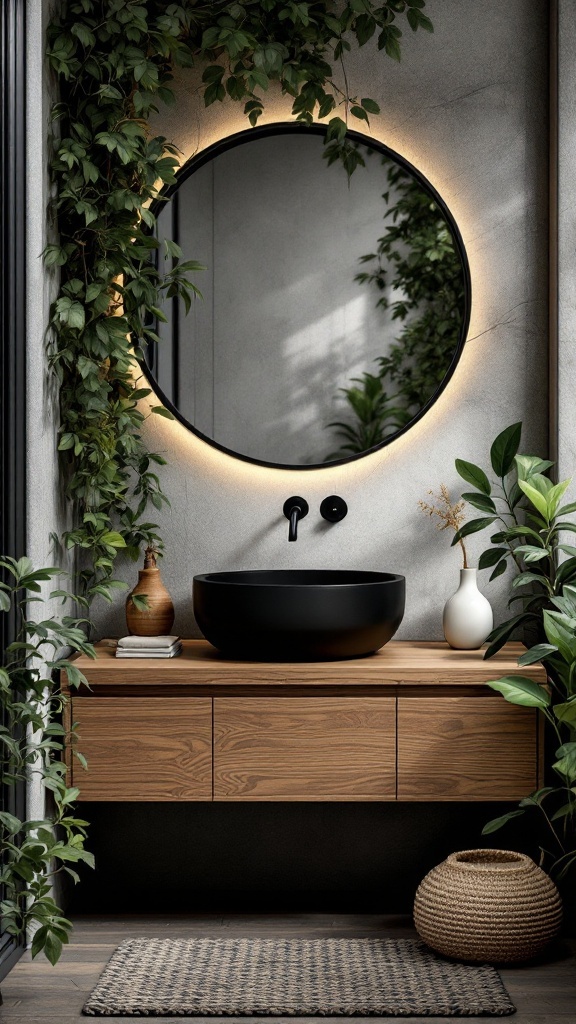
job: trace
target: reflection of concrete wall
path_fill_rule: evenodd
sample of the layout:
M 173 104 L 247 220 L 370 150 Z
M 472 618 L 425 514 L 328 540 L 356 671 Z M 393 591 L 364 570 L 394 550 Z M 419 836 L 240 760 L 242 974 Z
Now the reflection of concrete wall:
M 372 118 L 372 133 L 419 167 L 446 200 L 461 228 L 472 268 L 473 305 L 468 344 L 456 374 L 428 417 L 382 452 L 343 467 L 308 471 L 266 470 L 228 458 L 199 441 L 178 424 L 152 417 L 145 428 L 148 441 L 168 457 L 162 478 L 173 507 L 158 516 L 166 543 L 163 573 L 177 605 L 176 630 L 187 636 L 195 631 L 190 600 L 193 573 L 219 569 L 341 566 L 399 571 L 407 576 L 407 609 L 399 637 L 441 638 L 441 608 L 457 583 L 458 555 L 417 508 L 417 501 L 443 480 L 454 494 L 460 485 L 453 466 L 455 456 L 486 464 L 490 444 L 497 431 L 515 420 L 524 420 L 524 448 L 545 453 L 547 445 L 547 158 L 548 154 L 547 27 L 548 4 L 542 0 L 477 0 L 463 5 L 459 0 L 428 0 L 435 34 L 405 32 L 401 65 L 378 53 L 374 40 L 346 59 L 351 89 L 359 96 L 373 96 L 381 103 L 382 115 Z M 185 159 L 220 136 L 245 128 L 241 109 L 228 102 L 206 109 L 189 72 L 179 75 L 177 105 L 162 112 L 156 128 L 180 145 Z M 287 523 L 280 513 L 284 499 L 302 493 L 312 507 L 295 544 L 287 544 Z M 326 529 L 317 512 L 321 499 L 338 492 L 350 503 L 345 522 Z M 505 575 L 490 585 L 483 573 L 481 586 L 494 605 L 497 620 L 505 615 L 509 581 Z M 123 629 L 122 613 L 106 606 L 99 609 L 99 631 L 117 633 Z M 289 101 L 273 91 L 266 98 L 269 122 L 289 118 Z M 476 534 L 469 545 L 472 558 L 483 548 L 484 537 Z M 134 580 L 133 565 L 124 574 Z
M 197 428 L 222 444 L 253 457 L 290 464 L 322 462 L 340 443 L 326 425 L 345 412 L 340 389 L 365 371 L 376 372 L 375 359 L 386 354 L 399 329 L 389 313 L 375 307 L 380 294 L 373 286 L 360 286 L 353 278 L 363 268 L 358 258 L 377 249 L 377 241 L 388 224 L 382 193 L 388 191 L 387 172 L 376 153 L 349 180 L 340 164 L 327 168 L 320 137 L 287 135 L 261 139 L 226 152 L 185 180 L 178 193 L 177 233 L 184 254 L 203 261 L 208 270 L 197 278 L 204 295 L 189 317 L 179 316 L 179 409 Z M 161 386 L 169 378 L 171 357 L 169 346 L 159 352 Z M 161 213 L 161 230 L 172 218 L 171 203 Z

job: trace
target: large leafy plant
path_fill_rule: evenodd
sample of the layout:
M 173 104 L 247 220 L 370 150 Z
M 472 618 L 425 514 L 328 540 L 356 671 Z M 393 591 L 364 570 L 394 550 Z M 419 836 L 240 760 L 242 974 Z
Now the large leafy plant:
M 142 431 L 144 415 L 141 401 L 151 397 L 150 389 L 143 385 L 136 360 L 148 344 L 158 341 L 154 328 L 163 296 L 180 298 L 187 308 L 197 289 L 192 277 L 200 268 L 168 240 L 160 254 L 153 230 L 155 218 L 149 206 L 164 185 L 174 182 L 178 159 L 174 145 L 150 131 L 149 116 L 162 104 L 175 102 L 171 85 L 174 66 L 199 68 L 205 105 L 239 101 L 250 124 L 255 125 L 264 110 L 266 92 L 274 82 L 292 99 L 292 115 L 305 124 L 328 117 L 325 154 L 330 162 L 340 158 L 349 174 L 363 159 L 346 138 L 348 116 L 366 124 L 379 109 L 375 100 L 350 93 L 344 67 L 346 53 L 376 36 L 378 48 L 393 59 L 400 59 L 401 22 L 405 19 L 412 30 L 433 28 L 423 10 L 426 0 L 351 0 L 347 3 L 270 0 L 200 4 L 190 0 L 167 4 L 164 0 L 69 0 L 61 4 L 48 29 L 50 65 L 58 79 L 60 99 L 52 111 L 56 126 L 51 164 L 58 241 L 46 247 L 45 263 L 60 269 L 60 288 L 51 315 L 51 363 L 59 381 L 61 421 L 59 445 L 66 470 L 67 494 L 76 508 L 76 522 L 63 541 L 82 557 L 81 585 L 85 602 L 98 595 L 112 600 L 114 561 L 122 548 L 136 557 L 141 544 L 161 546 L 156 524 L 148 521 L 148 506 L 160 511 L 166 502 L 157 472 L 164 457 L 149 450 Z M 152 413 L 170 417 L 168 411 L 152 401 Z
M 514 614 L 495 628 L 488 638 L 488 647 L 484 657 L 491 658 L 520 627 L 542 640 L 544 611 L 553 606 L 553 598 L 561 598 L 564 585 L 576 583 L 576 547 L 565 542 L 563 535 L 576 532 L 576 523 L 564 517 L 576 511 L 576 503 L 562 504 L 562 498 L 569 485 L 569 480 L 554 484 L 545 474 L 554 464 L 534 455 L 518 455 L 521 437 L 521 423 L 516 423 L 502 431 L 495 440 L 490 451 L 491 469 L 497 480 L 490 480 L 483 468 L 464 460 L 456 460 L 457 473 L 476 490 L 462 493 L 462 499 L 484 514 L 465 523 L 454 537 L 453 544 L 462 538 L 491 528 L 490 545 L 480 556 L 479 569 L 492 569 L 490 580 L 497 578 L 511 566 L 517 571 L 510 585 L 512 592 L 509 605 Z M 566 557 L 558 563 L 559 552 Z
M 512 820 L 534 809 L 540 814 L 545 834 L 541 847 L 542 862 L 556 879 L 561 880 L 576 863 L 576 586 L 565 585 L 561 596 L 553 596 L 550 600 L 551 609 L 543 609 L 544 643 L 537 644 L 519 658 L 518 664 L 523 667 L 542 660 L 548 671 L 549 686 L 544 686 L 529 678 L 520 676 L 503 677 L 487 684 L 511 703 L 525 707 L 537 708 L 545 717 L 557 747 L 551 769 L 556 779 L 556 785 L 548 785 L 524 798 L 516 809 L 489 822 L 484 828 L 483 833 L 490 834 Z
M 67 785 L 63 751 L 67 745 L 84 766 L 82 754 L 74 749 L 74 727 L 67 731 L 61 720 L 65 697 L 57 680 L 60 669 L 65 670 L 71 687 L 87 681 L 73 662 L 58 656 L 63 648 L 94 656 L 93 647 L 86 641 L 82 620 L 72 617 L 38 619 L 30 617 L 30 603 L 40 600 L 41 586 L 62 573 L 54 567 L 35 569 L 28 558 L 15 559 L 2 557 L 0 563 L 4 578 L 0 583 L 0 612 L 7 613 L 14 607 L 19 623 L 17 638 L 6 649 L 0 669 L 0 701 L 2 712 L 0 735 L 2 784 L 11 788 L 37 777 L 50 799 L 52 812 L 43 820 L 22 820 L 5 811 L 0 812 L 0 882 L 3 892 L 0 909 L 4 929 L 10 934 L 19 937 L 28 933 L 30 926 L 35 928 L 32 943 L 32 956 L 43 951 L 52 964 L 57 961 L 72 927 L 57 905 L 52 889 L 55 876 L 62 872 L 78 880 L 74 865 L 82 862 L 93 865 L 93 856 L 84 847 L 87 822 L 75 815 L 72 805 L 79 791 Z M 71 600 L 67 591 L 56 589 L 49 594 L 51 599 Z

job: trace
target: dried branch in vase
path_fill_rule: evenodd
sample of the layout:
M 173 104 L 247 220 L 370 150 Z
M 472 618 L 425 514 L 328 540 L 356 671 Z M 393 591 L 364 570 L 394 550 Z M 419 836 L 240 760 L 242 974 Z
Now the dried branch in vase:
M 465 520 L 464 510 L 467 503 L 462 500 L 452 503 L 447 487 L 441 483 L 439 494 L 435 495 L 431 489 L 428 493 L 435 503 L 430 503 L 420 500 L 418 504 L 422 511 L 430 517 L 438 517 L 437 529 L 441 530 L 452 529 L 457 532 Z M 459 542 L 463 555 L 463 569 L 469 568 L 466 549 L 463 541 L 460 537 Z

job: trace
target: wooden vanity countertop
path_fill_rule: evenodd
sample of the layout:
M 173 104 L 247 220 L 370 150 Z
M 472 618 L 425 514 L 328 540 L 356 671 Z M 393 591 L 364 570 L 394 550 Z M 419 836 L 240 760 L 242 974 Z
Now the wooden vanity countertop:
M 206 640 L 184 640 L 182 654 L 174 659 L 116 659 L 113 647 L 96 644 L 96 660 L 80 655 L 74 657 L 75 664 L 85 675 L 95 696 L 140 694 L 174 696 L 186 692 L 201 695 L 230 694 L 255 695 L 264 691 L 294 695 L 301 693 L 340 694 L 344 692 L 360 694 L 392 693 L 402 690 L 405 695 L 429 694 L 441 688 L 449 695 L 474 692 L 488 696 L 484 683 L 506 675 L 521 674 L 541 682 L 546 682 L 546 672 L 540 663 L 520 669 L 516 661 L 525 649 L 521 643 L 508 643 L 489 662 L 483 659 L 483 651 L 455 651 L 442 642 L 391 641 L 375 654 L 364 658 L 333 661 L 304 663 L 236 661 L 224 658 Z

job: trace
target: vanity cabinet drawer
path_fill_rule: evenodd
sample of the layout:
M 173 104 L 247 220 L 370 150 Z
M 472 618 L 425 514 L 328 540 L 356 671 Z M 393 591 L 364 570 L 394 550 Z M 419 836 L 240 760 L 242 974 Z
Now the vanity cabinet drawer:
M 396 799 L 395 748 L 395 698 L 295 697 L 216 698 L 214 702 L 214 800 L 275 801 L 347 801 Z
M 536 710 L 510 705 L 499 697 L 398 697 L 398 799 L 426 801 L 467 800 L 519 800 L 538 786 L 538 723 Z
M 78 748 L 88 760 L 88 771 L 84 770 L 75 757 L 71 766 L 72 784 L 80 789 L 80 800 L 115 801 L 147 801 L 212 800 L 212 698 L 154 698 L 89 697 L 72 699 L 72 719 L 78 722 Z

